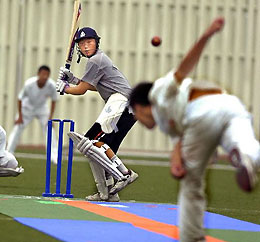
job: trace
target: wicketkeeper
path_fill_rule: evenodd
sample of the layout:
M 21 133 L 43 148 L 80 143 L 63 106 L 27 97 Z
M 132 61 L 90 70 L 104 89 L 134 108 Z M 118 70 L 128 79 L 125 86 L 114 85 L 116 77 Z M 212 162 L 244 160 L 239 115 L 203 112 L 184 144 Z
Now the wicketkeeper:
M 17 176 L 24 172 L 24 170 L 22 167 L 18 167 L 18 163 L 16 159 L 13 154 L 12 154 L 6 150 L 6 133 L 2 126 L 0 126 L 0 177 Z
M 119 197 L 117 193 L 129 184 L 136 180 L 138 176 L 135 172 L 125 167 L 125 166 L 116 154 L 122 141 L 135 122 L 132 112 L 128 107 L 129 105 L 128 100 L 131 90 L 131 88 L 126 78 L 112 62 L 111 60 L 99 47 L 100 38 L 94 29 L 86 27 L 79 30 L 76 37 L 76 40 L 79 58 L 84 57 L 89 59 L 87 63 L 85 73 L 81 79 L 74 76 L 71 71 L 63 67 L 60 68 L 60 73 L 56 87 L 57 91 L 75 95 L 82 95 L 87 91 L 98 91 L 101 96 L 106 103 L 101 113 L 94 124 L 84 136 L 76 133 L 69 133 L 70 137 L 77 143 L 77 149 L 84 155 L 88 157 L 90 161 L 90 165 L 97 187 L 98 193 L 86 197 L 86 200 L 95 201 L 119 201 Z M 118 181 L 114 185 L 114 179 Z M 70 84 L 76 85 L 72 88 Z
M 199 84 L 186 77 L 197 63 L 202 51 L 210 37 L 222 29 L 224 22 L 224 18 L 217 18 L 208 28 L 182 61 L 178 68 L 174 71 L 169 73 L 164 77 L 159 79 L 153 83 L 142 83 L 136 86 L 130 96 L 130 105 L 134 110 L 136 118 L 149 129 L 153 128 L 157 124 L 163 132 L 169 135 L 173 138 L 175 145 L 171 158 L 171 172 L 173 176 L 181 179 L 181 185 L 179 193 L 179 217 L 180 241 L 185 242 L 204 242 L 203 217 L 205 206 L 204 183 L 204 173 L 210 158 L 219 144 L 228 152 L 232 164 L 237 168 L 236 173 L 237 181 L 240 188 L 246 191 L 251 191 L 255 186 L 257 179 L 256 171 L 260 165 L 260 146 L 254 135 L 251 116 L 237 97 L 230 95 L 224 94 L 221 89 L 209 83 Z

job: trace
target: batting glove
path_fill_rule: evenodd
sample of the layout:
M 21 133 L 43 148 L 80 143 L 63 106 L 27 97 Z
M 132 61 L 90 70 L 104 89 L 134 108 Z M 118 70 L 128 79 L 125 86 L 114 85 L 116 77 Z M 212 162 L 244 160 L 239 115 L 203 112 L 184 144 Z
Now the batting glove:
M 60 69 L 58 79 L 66 81 L 69 83 L 73 84 L 74 85 L 78 85 L 80 81 L 77 77 L 74 76 L 72 72 L 68 69 L 64 67 L 60 67 Z
M 78 143 L 77 148 L 82 154 L 88 156 L 92 146 L 93 146 L 93 142 L 86 137 L 83 137 L 85 138 L 81 138 L 83 139 Z
M 58 79 L 56 83 L 56 91 L 61 93 L 65 92 L 65 90 L 68 86 L 69 88 L 69 86 L 68 82 L 60 79 Z

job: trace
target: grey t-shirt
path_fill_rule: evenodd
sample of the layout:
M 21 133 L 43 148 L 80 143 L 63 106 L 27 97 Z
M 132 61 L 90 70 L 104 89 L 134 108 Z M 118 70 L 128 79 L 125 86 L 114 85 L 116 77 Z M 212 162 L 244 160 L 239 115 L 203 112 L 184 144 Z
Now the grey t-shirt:
M 115 93 L 119 93 L 123 95 L 128 98 L 131 92 L 131 88 L 127 79 L 119 70 L 116 66 L 114 66 L 111 60 L 102 50 L 98 50 L 96 54 L 90 58 L 89 58 L 88 62 L 86 66 L 86 71 L 84 75 L 81 80 L 87 82 L 95 87 L 101 96 L 106 102 L 111 95 Z

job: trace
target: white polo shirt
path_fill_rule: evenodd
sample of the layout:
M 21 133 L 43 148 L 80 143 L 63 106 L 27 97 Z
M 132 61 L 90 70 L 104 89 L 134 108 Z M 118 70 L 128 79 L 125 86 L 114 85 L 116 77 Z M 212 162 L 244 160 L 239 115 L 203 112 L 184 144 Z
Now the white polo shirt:
M 183 121 L 185 115 L 186 107 L 188 103 L 190 90 L 190 86 L 192 82 L 191 78 L 184 79 L 181 85 L 178 85 L 174 79 L 173 70 L 165 76 L 155 81 L 151 90 L 149 94 L 149 98 L 152 104 L 152 113 L 156 123 L 164 133 L 169 134 L 173 138 L 175 138 L 182 135 L 184 130 Z
M 52 79 L 49 78 L 46 82 L 46 84 L 41 88 L 37 85 L 38 76 L 37 76 L 29 78 L 26 82 L 24 86 L 20 92 L 18 96 L 18 99 L 22 101 L 22 113 L 26 112 L 26 114 L 31 115 L 29 114 L 36 115 L 44 114 L 48 113 L 47 98 L 51 98 L 52 102 L 57 100 L 57 94 L 56 90 L 55 83 Z

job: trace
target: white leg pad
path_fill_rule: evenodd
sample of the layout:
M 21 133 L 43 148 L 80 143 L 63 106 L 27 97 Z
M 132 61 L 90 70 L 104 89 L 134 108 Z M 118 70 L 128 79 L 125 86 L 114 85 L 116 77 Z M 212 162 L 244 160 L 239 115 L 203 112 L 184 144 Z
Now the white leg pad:
M 114 186 L 114 180 L 112 176 L 110 174 L 110 176 L 106 178 L 106 185 L 107 187 L 112 186 Z
M 106 200 L 107 200 L 109 195 L 108 191 L 108 187 L 106 183 L 106 180 L 105 171 L 99 164 L 94 161 L 92 161 L 90 160 L 89 162 L 92 172 L 97 188 L 98 192 L 99 192 L 101 199 Z
M 84 137 L 84 136 L 75 132 L 68 132 L 67 134 L 69 137 L 70 138 L 73 140 L 75 146 L 77 146 L 79 143 Z
M 110 160 L 105 153 L 105 149 L 102 147 L 100 147 L 100 148 L 93 145 L 92 145 L 89 150 L 87 156 L 88 157 L 93 160 L 99 164 L 110 174 L 116 179 L 118 180 L 122 180 L 123 177 L 124 179 L 124 175 L 117 169 L 117 165 Z
M 104 145 L 100 148 L 94 145 L 95 141 L 90 140 L 87 138 L 75 132 L 69 132 L 68 135 L 74 142 L 76 146 L 77 145 L 81 142 L 82 139 L 86 139 L 80 150 L 86 156 L 97 163 L 116 179 L 121 180 L 126 177 L 117 169 L 117 164 L 113 162 L 109 159 L 105 153 L 108 147 L 107 145 Z

